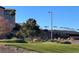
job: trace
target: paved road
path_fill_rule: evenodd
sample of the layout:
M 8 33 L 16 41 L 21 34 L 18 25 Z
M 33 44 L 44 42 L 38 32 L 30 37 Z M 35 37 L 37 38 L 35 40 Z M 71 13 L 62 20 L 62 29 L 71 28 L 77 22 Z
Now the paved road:
M 25 49 L 19 48 L 18 48 L 11 46 L 0 45 L 0 53 L 37 53 L 34 51 L 30 51 Z

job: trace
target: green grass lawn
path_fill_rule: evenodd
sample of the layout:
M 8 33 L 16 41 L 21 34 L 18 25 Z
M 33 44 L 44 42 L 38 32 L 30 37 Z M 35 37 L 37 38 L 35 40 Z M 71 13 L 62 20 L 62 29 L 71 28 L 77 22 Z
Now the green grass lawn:
M 0 44 L 10 45 L 23 48 L 26 49 L 38 52 L 40 52 L 43 53 L 41 52 L 48 53 L 79 53 L 79 45 L 67 44 L 62 44 L 50 42 L 40 42 L 36 43 L 2 43 Z

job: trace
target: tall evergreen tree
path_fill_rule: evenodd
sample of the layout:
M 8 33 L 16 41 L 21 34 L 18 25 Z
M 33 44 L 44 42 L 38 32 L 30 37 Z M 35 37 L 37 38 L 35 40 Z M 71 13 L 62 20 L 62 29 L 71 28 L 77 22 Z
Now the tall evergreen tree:
M 27 36 L 33 39 L 33 38 L 38 36 L 40 32 L 39 26 L 38 25 L 35 19 L 31 18 L 29 18 L 24 24 L 23 22 L 22 31 L 26 36 Z

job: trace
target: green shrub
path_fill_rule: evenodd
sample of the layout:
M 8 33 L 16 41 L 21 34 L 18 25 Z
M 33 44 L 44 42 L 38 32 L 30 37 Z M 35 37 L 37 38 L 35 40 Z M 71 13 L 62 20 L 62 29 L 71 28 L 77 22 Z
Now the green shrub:
M 66 42 L 61 42 L 61 44 L 71 44 L 71 42 L 69 41 L 64 41 Z
M 16 40 L 17 43 L 26 43 L 26 41 L 22 40 Z
M 17 40 L 7 39 L 5 40 L 0 40 L 0 43 L 28 43 L 24 40 L 19 40 L 15 39 Z
M 58 40 L 55 42 L 60 43 L 60 41 Z

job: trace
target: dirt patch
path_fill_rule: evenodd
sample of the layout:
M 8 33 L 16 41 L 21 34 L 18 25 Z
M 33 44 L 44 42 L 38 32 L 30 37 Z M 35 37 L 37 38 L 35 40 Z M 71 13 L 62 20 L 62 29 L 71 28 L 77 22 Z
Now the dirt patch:
M 38 53 L 34 51 L 30 51 L 26 49 L 14 47 L 15 46 L 10 46 L 0 45 L 0 53 Z

